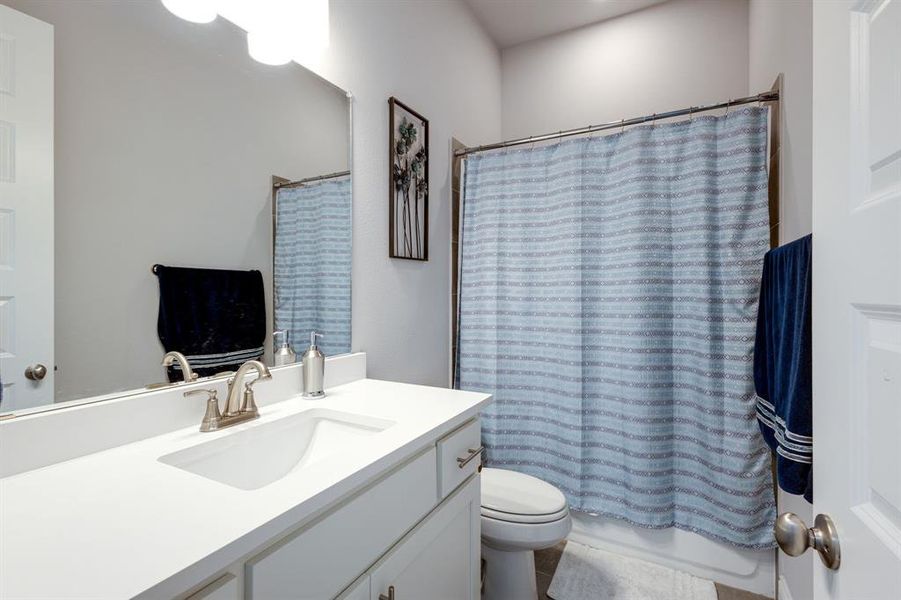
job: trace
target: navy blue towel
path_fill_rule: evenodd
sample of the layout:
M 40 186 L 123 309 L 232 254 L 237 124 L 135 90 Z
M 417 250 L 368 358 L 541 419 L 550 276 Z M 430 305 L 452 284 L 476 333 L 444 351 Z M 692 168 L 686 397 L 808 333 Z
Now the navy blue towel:
M 158 334 L 165 351 L 178 351 L 186 356 L 195 372 L 201 376 L 236 370 L 244 361 L 263 357 L 266 330 L 265 299 L 262 275 L 258 270 L 242 271 L 173 267 L 155 265 L 153 270 L 158 277 L 160 293 L 158 324 Z M 183 377 L 176 364 L 168 370 L 169 381 L 177 381 Z
M 764 259 L 754 355 L 754 378 L 757 397 L 757 416 L 761 432 L 769 446 L 775 451 L 778 484 L 785 492 L 802 495 L 811 503 L 813 498 L 812 471 L 812 432 L 811 325 L 812 237 L 808 236 L 767 252 Z

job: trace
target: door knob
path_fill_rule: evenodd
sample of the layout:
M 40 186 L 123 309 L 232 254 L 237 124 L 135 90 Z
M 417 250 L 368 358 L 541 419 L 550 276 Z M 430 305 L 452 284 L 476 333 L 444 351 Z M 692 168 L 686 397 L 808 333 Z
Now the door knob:
M 25 371 L 25 377 L 30 380 L 34 381 L 38 381 L 43 380 L 47 373 L 47 368 L 42 364 L 37 364 L 28 366 Z
M 814 527 L 808 528 L 802 519 L 793 513 L 783 513 L 777 517 L 774 528 L 774 535 L 781 550 L 790 556 L 799 556 L 812 547 L 818 552 L 822 561 L 826 567 L 832 570 L 838 570 L 841 562 L 841 556 L 839 538 L 834 523 L 830 517 L 824 514 L 818 514 L 815 519 Z

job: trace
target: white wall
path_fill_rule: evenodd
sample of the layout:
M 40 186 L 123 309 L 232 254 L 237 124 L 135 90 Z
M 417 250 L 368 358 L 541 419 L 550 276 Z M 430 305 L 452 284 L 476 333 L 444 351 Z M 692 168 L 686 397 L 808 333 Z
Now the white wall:
M 779 73 L 783 72 L 783 125 L 781 147 L 781 243 L 789 242 L 811 232 L 812 212 L 812 2 L 808 0 L 749 0 L 749 87 L 753 90 L 768 88 Z M 808 600 L 812 599 L 813 553 L 808 552 L 798 558 L 778 553 L 780 588 L 787 588 L 792 600 Z M 801 497 L 784 493 L 780 489 L 778 499 L 780 512 L 794 512 L 808 523 L 813 521 L 812 506 Z
M 503 138 L 522 137 L 723 100 L 746 95 L 748 82 L 748 14 L 746 0 L 673 0 L 656 6 L 597 24 L 505 49 L 502 54 L 503 100 Z
M 331 48 L 321 64 L 313 66 L 318 72 L 354 94 L 353 189 L 354 193 L 353 312 L 353 350 L 366 351 L 370 377 L 445 386 L 449 383 L 450 247 L 450 139 L 453 135 L 471 145 L 500 139 L 500 61 L 498 51 L 462 2 L 451 0 L 412 2 L 401 0 L 331 0 Z M 430 120 L 430 190 L 429 261 L 425 263 L 388 258 L 388 98 L 394 95 Z
M 66 400 L 137 387 L 163 380 L 162 348 L 157 336 L 158 283 L 149 268 L 155 264 L 262 270 L 267 288 L 267 312 L 271 320 L 271 175 L 276 174 L 293 179 L 344 170 L 348 160 L 348 112 L 345 94 L 298 66 L 266 67 L 247 56 L 245 34 L 223 20 L 197 26 L 173 16 L 157 1 L 60 2 L 53 0 L 2 0 L 6 4 L 55 25 L 55 304 L 56 400 Z
M 502 50 L 502 113 L 504 138 L 523 137 L 746 96 L 749 92 L 748 3 L 744 0 L 673 0 L 663 4 L 586 27 Z M 675 530 L 645 530 L 606 519 L 579 514 L 571 537 L 584 543 L 657 562 L 736 587 L 770 595 L 774 592 L 775 569 L 774 552 L 743 550 L 712 541 L 693 533 Z M 753 82 L 751 92 L 768 90 L 776 74 L 762 83 Z
M 784 73 L 782 150 L 781 209 L 781 243 L 786 243 L 811 232 L 812 212 L 812 0 L 749 0 L 749 87 L 754 90 L 768 89 L 780 72 Z

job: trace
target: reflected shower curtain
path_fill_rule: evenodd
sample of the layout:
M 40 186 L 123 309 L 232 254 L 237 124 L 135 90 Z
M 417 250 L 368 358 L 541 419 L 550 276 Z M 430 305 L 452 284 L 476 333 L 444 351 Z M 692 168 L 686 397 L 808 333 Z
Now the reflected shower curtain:
M 574 508 L 653 528 L 675 527 L 748 548 L 772 548 L 773 497 L 769 455 L 755 424 L 752 355 L 762 258 L 769 245 L 766 157 L 767 109 L 749 108 L 719 117 L 698 117 L 684 122 L 646 126 L 603 137 L 566 141 L 550 146 L 477 154 L 466 160 L 456 386 L 495 394 L 482 420 L 488 464 L 529 473 L 560 487 Z
M 349 174 L 293 187 L 279 189 L 276 204 L 276 228 L 274 248 L 275 328 L 288 330 L 291 342 L 299 356 L 306 349 L 312 329 L 324 333 L 320 346 L 326 356 L 349 352 L 351 348 L 351 184 Z

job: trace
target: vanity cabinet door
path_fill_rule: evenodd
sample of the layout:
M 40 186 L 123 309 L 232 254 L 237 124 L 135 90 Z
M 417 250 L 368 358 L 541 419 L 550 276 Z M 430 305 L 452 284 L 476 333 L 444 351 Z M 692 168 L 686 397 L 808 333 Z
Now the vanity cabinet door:
M 478 475 L 474 475 L 428 518 L 419 525 L 380 561 L 372 572 L 370 579 L 370 600 L 388 600 L 390 587 L 394 589 L 393 600 L 478 600 L 480 596 L 480 480 Z
M 244 578 L 246 600 L 321 600 L 333 598 L 371 565 L 437 505 L 436 451 L 430 448 L 385 478 L 299 531 L 288 536 L 245 563 Z
M 358 580 L 348 589 L 340 595 L 338 596 L 336 600 L 369 600 L 370 594 L 370 578 L 368 574 Z

